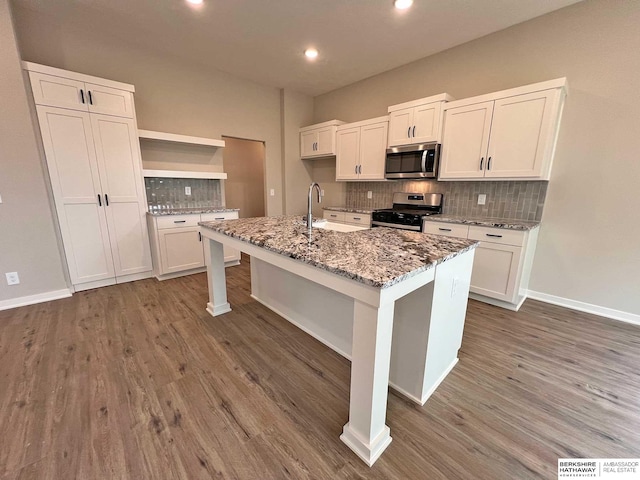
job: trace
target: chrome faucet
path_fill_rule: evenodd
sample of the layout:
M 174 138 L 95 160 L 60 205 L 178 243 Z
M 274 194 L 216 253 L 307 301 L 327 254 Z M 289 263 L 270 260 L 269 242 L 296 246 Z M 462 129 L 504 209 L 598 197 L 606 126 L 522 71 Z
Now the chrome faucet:
M 320 187 L 318 183 L 315 182 L 310 185 L 308 195 L 308 205 L 307 222 L 309 237 L 311 237 L 312 231 L 312 224 L 313 220 L 312 215 L 312 196 L 314 188 L 317 190 L 317 202 L 320 203 L 322 202 L 321 195 L 321 191 Z

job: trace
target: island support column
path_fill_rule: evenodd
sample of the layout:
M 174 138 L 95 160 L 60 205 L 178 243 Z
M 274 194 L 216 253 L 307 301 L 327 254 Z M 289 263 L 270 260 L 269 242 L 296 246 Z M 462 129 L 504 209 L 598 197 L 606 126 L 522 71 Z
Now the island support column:
M 349 422 L 344 426 L 341 440 L 347 445 L 366 463 L 370 466 L 374 463 L 392 441 L 389 428 L 385 423 L 387 403 L 392 334 L 393 329 L 394 301 L 377 307 L 355 300 L 354 307 L 353 342 L 352 353 L 350 399 Z
M 231 311 L 231 307 L 227 300 L 227 294 L 226 279 L 224 259 L 223 244 L 211 239 L 206 239 L 207 243 L 205 246 L 205 263 L 207 267 L 207 277 L 209 293 L 209 301 L 206 310 L 213 316 L 220 315 Z

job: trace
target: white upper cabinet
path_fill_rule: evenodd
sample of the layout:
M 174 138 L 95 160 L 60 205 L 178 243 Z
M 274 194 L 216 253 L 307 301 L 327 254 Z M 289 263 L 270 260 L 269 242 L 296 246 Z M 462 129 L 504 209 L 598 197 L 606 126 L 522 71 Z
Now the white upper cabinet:
M 86 88 L 84 82 L 30 71 L 29 74 L 34 100 L 37 105 L 42 105 L 73 109 L 75 110 L 88 111 L 88 100 L 85 95 Z
M 360 127 L 340 129 L 337 133 L 336 177 L 336 180 L 358 180 L 358 167 L 360 160 L 360 145 L 361 131 Z
M 28 62 L 23 62 L 24 67 L 28 70 L 34 99 L 36 105 L 43 105 L 117 116 L 128 118 L 134 118 L 133 88 L 129 85 L 121 83 L 66 71 L 51 67 L 35 64 Z
M 484 176 L 484 166 L 489 140 L 493 110 L 493 102 L 486 102 L 451 109 L 447 110 L 445 116 L 447 124 L 444 130 L 440 169 L 440 178 L 479 178 Z
M 388 128 L 389 123 L 387 117 L 379 117 L 374 119 L 338 126 L 336 137 L 337 148 L 336 161 L 336 180 L 365 180 L 369 181 L 385 179 L 385 165 Z
M 445 107 L 443 141 L 439 180 L 471 180 L 482 178 L 497 180 L 513 180 L 518 179 L 549 180 L 564 99 L 566 95 L 566 78 L 541 83 L 449 103 Z
M 133 118 L 133 101 L 131 92 L 121 90 L 100 85 L 90 84 L 87 83 L 86 86 L 90 112 L 129 118 Z
M 435 96 L 429 97 L 388 107 L 389 117 L 389 128 L 388 147 L 440 141 L 442 118 L 442 107 L 445 102 L 453 100 L 447 93 Z
M 345 123 L 336 119 L 330 121 L 305 127 L 300 129 L 300 144 L 301 158 L 308 158 L 334 156 L 336 155 L 336 132 L 338 126 Z

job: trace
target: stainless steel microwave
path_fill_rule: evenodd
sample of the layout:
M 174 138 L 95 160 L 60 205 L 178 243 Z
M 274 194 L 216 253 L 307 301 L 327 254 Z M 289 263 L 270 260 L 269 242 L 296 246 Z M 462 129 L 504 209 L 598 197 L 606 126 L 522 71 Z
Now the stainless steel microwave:
M 439 160 L 441 144 L 435 143 L 431 143 L 419 144 L 406 146 L 394 147 L 387 149 L 385 172 L 385 178 L 392 179 L 409 179 L 436 178 Z

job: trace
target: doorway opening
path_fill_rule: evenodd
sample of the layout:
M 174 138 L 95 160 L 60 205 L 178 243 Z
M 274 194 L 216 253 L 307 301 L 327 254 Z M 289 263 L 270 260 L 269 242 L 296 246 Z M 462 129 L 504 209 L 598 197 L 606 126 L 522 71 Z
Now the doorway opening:
M 261 141 L 250 140 L 223 136 L 225 143 L 223 151 L 223 158 L 224 172 L 228 174 L 224 184 L 225 196 L 225 204 L 227 208 L 239 208 L 239 218 L 261 217 L 266 215 L 265 202 L 265 143 Z

